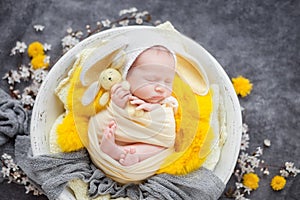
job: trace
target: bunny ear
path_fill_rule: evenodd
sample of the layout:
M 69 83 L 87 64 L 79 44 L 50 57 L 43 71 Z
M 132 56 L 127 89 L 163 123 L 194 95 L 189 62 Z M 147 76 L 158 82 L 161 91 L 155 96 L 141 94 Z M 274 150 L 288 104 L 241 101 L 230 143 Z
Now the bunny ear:
M 87 86 L 94 82 L 98 80 L 99 74 L 113 62 L 114 58 L 118 55 L 120 51 L 126 47 L 128 43 L 126 37 L 122 36 L 117 36 L 119 37 L 112 38 L 107 41 L 99 47 L 93 49 L 91 53 L 83 60 L 81 64 L 82 66 L 82 70 L 80 76 L 80 80 L 83 86 Z
M 100 89 L 100 85 L 97 83 L 99 82 L 95 82 L 93 83 L 87 88 L 82 97 L 81 101 L 84 106 L 88 105 L 93 102 L 97 95 Z
M 186 55 L 181 55 L 177 53 L 176 56 L 177 58 L 176 71 L 181 79 L 187 83 L 196 94 L 201 95 L 205 95 L 208 93 L 209 87 L 209 82 L 205 72 L 201 65 L 194 59 L 190 56 Z

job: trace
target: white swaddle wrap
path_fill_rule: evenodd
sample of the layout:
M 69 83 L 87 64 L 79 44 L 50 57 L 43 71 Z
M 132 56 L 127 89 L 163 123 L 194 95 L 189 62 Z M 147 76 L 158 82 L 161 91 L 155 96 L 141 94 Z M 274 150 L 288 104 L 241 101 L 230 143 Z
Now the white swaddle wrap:
M 159 108 L 149 112 L 144 112 L 143 116 L 137 116 L 130 114 L 127 109 L 122 109 L 111 102 L 107 108 L 91 118 L 89 122 L 88 135 L 90 143 L 87 148 L 94 163 L 98 167 L 107 175 L 120 183 L 137 182 L 155 174 L 155 173 L 160 167 L 166 157 L 172 153 L 175 139 L 175 123 L 173 109 L 174 108 L 163 105 Z M 109 156 L 105 153 L 101 151 L 99 144 L 101 141 L 103 134 L 103 129 L 108 126 L 109 122 L 113 120 L 116 122 L 117 126 L 115 137 L 116 142 L 129 143 L 127 144 L 136 143 L 144 143 L 166 147 L 166 149 L 155 155 L 149 158 L 130 166 L 124 166 Z

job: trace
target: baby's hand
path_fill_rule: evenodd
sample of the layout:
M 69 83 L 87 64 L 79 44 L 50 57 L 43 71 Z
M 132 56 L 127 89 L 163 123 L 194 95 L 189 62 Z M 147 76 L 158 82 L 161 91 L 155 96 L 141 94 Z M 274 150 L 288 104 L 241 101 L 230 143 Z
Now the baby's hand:
M 125 108 L 130 96 L 130 91 L 124 88 L 121 83 L 117 83 L 119 84 L 115 84 L 111 89 L 111 98 L 114 103 L 118 106 L 124 109 Z
M 137 106 L 136 109 L 137 110 L 151 111 L 159 107 L 161 105 L 159 104 L 148 103 L 143 100 L 138 98 L 139 97 L 134 96 L 130 96 L 129 98 L 130 102 L 132 105 L 136 105 Z

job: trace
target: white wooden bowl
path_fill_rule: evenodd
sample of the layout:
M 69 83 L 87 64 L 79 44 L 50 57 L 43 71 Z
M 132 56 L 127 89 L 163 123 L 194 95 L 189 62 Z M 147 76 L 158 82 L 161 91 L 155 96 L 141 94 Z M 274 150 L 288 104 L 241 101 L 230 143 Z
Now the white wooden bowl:
M 74 62 L 77 54 L 82 50 L 88 47 L 92 44 L 96 42 L 128 30 L 141 29 L 152 29 L 155 27 L 145 26 L 131 26 L 127 27 L 116 28 L 101 32 L 89 37 L 78 44 L 64 55 L 59 60 L 50 71 L 42 85 L 37 96 L 35 104 L 33 109 L 31 121 L 31 143 L 33 154 L 38 155 L 49 153 L 49 135 L 51 128 L 57 117 L 64 112 L 63 105 L 55 95 L 54 90 L 62 79 L 67 76 L 68 71 Z M 214 83 L 219 85 L 221 90 L 221 94 L 224 98 L 225 114 L 227 130 L 227 139 L 222 149 L 220 158 L 214 170 L 215 174 L 226 184 L 231 176 L 235 166 L 239 152 L 240 146 L 242 127 L 242 123 L 240 107 L 237 96 L 234 90 L 231 82 L 227 75 L 221 66 L 212 55 L 207 52 L 204 48 L 194 41 L 183 35 L 183 41 L 191 55 L 198 60 L 206 72 L 210 83 Z M 75 198 L 71 192 L 66 189 L 60 196 L 60 200 L 74 200 Z

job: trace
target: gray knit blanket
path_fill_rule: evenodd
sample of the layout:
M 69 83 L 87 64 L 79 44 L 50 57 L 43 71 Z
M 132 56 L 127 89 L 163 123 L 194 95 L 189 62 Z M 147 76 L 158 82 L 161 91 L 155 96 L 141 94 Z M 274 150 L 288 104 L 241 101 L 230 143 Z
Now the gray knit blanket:
M 224 183 L 211 171 L 204 168 L 201 168 L 187 175 L 181 176 L 177 176 L 166 174 L 161 174 L 151 177 L 140 184 L 130 184 L 122 185 L 105 176 L 103 172 L 95 167 L 90 160 L 87 151 L 83 150 L 71 153 L 64 153 L 34 156 L 32 154 L 30 144 L 30 136 L 28 135 L 28 126 L 29 122 L 28 113 L 21 106 L 20 102 L 13 100 L 4 92 L 0 88 L 0 147 L 10 140 L 15 140 L 15 160 L 31 181 L 41 189 L 47 197 L 51 200 L 57 199 L 66 186 L 69 181 L 75 179 L 81 179 L 90 185 L 88 193 L 92 199 L 99 195 L 111 194 L 112 198 L 123 197 L 128 197 L 133 200 L 143 199 L 148 200 L 156 199 L 163 200 L 215 200 L 220 197 L 225 187 Z
M 0 90 L 0 146 L 4 145 L 6 143 L 11 139 L 12 139 L 17 135 L 24 134 L 28 134 L 29 132 L 28 117 L 27 113 L 23 108 L 23 107 L 18 100 L 14 100 L 6 93 L 1 89 Z

